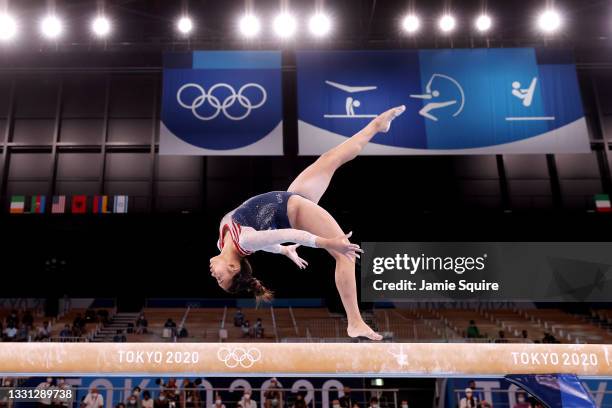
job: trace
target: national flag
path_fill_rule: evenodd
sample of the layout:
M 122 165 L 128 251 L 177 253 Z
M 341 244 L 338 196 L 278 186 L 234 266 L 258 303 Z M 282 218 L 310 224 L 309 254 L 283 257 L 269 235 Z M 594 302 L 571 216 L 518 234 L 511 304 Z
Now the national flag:
M 93 213 L 101 214 L 108 213 L 108 196 L 104 195 L 105 196 L 94 196 Z
M 36 195 L 31 197 L 31 200 L 30 213 L 37 214 L 41 214 L 45 212 L 46 206 L 46 196 L 42 195 Z
M 121 196 L 116 196 L 114 197 L 114 201 L 113 212 L 116 213 L 127 213 L 128 211 L 128 196 L 120 195 Z
M 82 214 L 86 213 L 87 209 L 87 196 L 83 195 L 72 196 L 71 212 L 74 214 Z
M 23 214 L 25 209 L 25 196 L 20 195 L 16 195 L 11 197 L 10 212 L 10 214 Z
M 609 195 L 605 194 L 597 194 L 599 195 L 595 195 L 595 203 L 597 212 L 612 212 L 612 207 Z
M 60 196 L 54 196 L 52 202 L 51 214 L 62 214 L 65 212 L 66 196 L 62 195 Z

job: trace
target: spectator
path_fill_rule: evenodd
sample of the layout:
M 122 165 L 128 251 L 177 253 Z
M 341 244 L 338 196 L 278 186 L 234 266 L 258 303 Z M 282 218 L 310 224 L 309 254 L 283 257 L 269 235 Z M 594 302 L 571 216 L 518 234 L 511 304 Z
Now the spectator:
M 484 396 L 482 392 L 478 390 L 475 380 L 470 380 L 468 383 L 468 388 L 472 389 L 473 397 L 476 399 L 477 403 L 484 400 Z
M 164 330 L 163 337 L 167 338 L 172 337 L 176 337 L 176 328 L 177 326 L 175 322 L 170 318 L 168 318 L 164 325 Z
M 96 387 L 93 387 L 89 393 L 85 397 L 82 402 L 81 408 L 104 408 L 104 400 L 102 395 L 101 395 Z
M 248 320 L 245 320 L 242 325 L 241 327 L 242 333 L 242 337 L 250 337 L 251 332 L 250 328 L 250 324 Z
M 234 316 L 234 326 L 237 327 L 241 327 L 243 324 L 245 317 L 240 308 L 238 308 L 235 313 Z
M 12 387 L 13 383 L 12 379 L 7 377 L 5 377 L 1 383 L 0 381 L 0 407 L 5 408 L 9 406 L 9 400 L 8 389 Z
M 26 326 L 28 329 L 32 329 L 33 327 L 34 318 L 33 317 L 31 311 L 27 310 L 24 314 L 22 318 L 22 324 Z
M 62 393 L 58 393 L 57 398 L 53 402 L 54 406 L 58 408 L 66 408 L 72 405 L 71 403 L 72 397 L 71 399 L 69 395 L 71 388 L 70 384 L 66 383 L 64 378 L 57 378 L 57 389 L 64 392 Z
M 205 387 L 202 383 L 202 379 L 197 377 L 194 383 L 200 401 L 205 401 L 207 400 L 206 396 L 207 392 Z M 220 396 L 216 393 L 215 399 Z
M 531 404 L 527 401 L 526 394 L 522 392 L 518 392 L 516 395 L 516 399 L 517 403 L 515 404 L 513 408 L 531 408 Z
M 379 401 L 377 397 L 373 396 L 370 400 L 369 408 L 379 408 Z
M 476 399 L 473 395 L 473 390 L 470 388 L 466 388 L 465 391 L 465 395 L 466 396 L 461 399 L 459 404 L 459 408 L 475 408 L 479 405 Z
M 532 342 L 529 338 L 527 330 L 522 330 L 521 335 L 522 341 L 526 343 L 532 343 Z
M 41 341 L 50 338 L 51 334 L 51 328 L 48 321 L 44 321 L 42 325 L 37 328 L 37 331 L 35 337 L 35 341 Z
M 189 336 L 189 333 L 186 327 L 184 326 L 182 326 L 179 331 L 178 336 L 180 338 L 185 338 Z
M 176 384 L 176 379 L 172 378 L 170 378 L 167 384 L 161 386 L 165 387 L 164 388 L 166 392 L 166 396 L 169 402 L 177 400 L 176 399 L 176 392 L 178 388 Z
M 340 401 L 338 399 L 334 399 L 332 402 L 332 406 L 330 407 L 335 408 L 339 408 L 340 406 Z
M 136 396 L 139 400 L 140 399 L 142 390 L 141 389 L 139 386 L 135 386 L 132 391 L 132 395 Z
M 474 320 L 470 320 L 467 329 L 466 337 L 469 338 L 480 338 L 481 336 Z
M 79 312 L 73 321 L 73 332 L 74 330 L 76 336 L 78 337 L 79 336 L 83 333 L 86 322 L 85 321 L 82 317 L 80 313 Z
M 498 333 L 498 337 L 495 341 L 495 343 L 508 343 L 508 341 L 505 337 L 505 332 L 502 330 L 501 329 Z
M 492 408 L 492 406 L 488 401 L 484 400 L 483 400 L 480 405 L 481 408 Z
M 180 395 L 180 399 L 181 407 L 188 408 L 195 408 L 199 403 L 199 399 L 194 384 L 187 379 L 183 379 L 182 387 Z
M 264 334 L 264 330 L 263 325 L 261 318 L 257 318 L 254 328 L 255 337 L 258 338 L 263 338 Z
M 127 342 L 127 338 L 123 332 L 122 330 L 118 330 L 117 329 L 116 334 L 113 338 L 113 342 Z
M 71 337 L 73 336 L 73 332 L 68 324 L 65 324 L 63 329 L 60 331 L 59 336 L 62 338 L 66 338 Z
M 360 408 L 359 404 L 355 402 L 354 404 L 353 402 L 353 407 L 351 408 Z
M 148 332 L 148 322 L 144 315 L 145 314 L 140 314 L 140 315 L 136 322 L 136 333 L 139 334 L 147 334 Z
M 154 401 L 151 397 L 150 393 L 147 389 L 142 393 L 141 406 L 143 408 L 154 408 Z
M 125 404 L 121 402 L 120 402 L 114 406 L 116 407 L 114 408 L 126 408 Z
M 19 319 L 16 310 L 12 310 L 8 317 L 7 315 L 6 321 L 6 325 L 7 327 L 12 325 L 13 326 L 17 327 L 19 323 Z
M 7 326 L 3 333 L 4 342 L 5 341 L 15 341 L 17 337 L 17 329 L 13 323 L 11 322 L 12 323 L 7 323 Z
M 542 343 L 552 344 L 557 343 L 561 343 L 550 333 L 546 332 L 542 340 Z
M 166 395 L 165 391 L 161 391 L 158 396 L 154 401 L 154 408 L 168 408 L 169 406 L 169 402 Z
M 264 408 L 282 408 L 282 397 L 283 399 L 282 390 L 280 387 L 276 378 L 272 378 L 268 387 L 264 394 L 265 401 L 264 404 Z M 260 322 L 262 320 L 258 319 Z
M 133 394 L 128 397 L 126 405 L 127 408 L 141 408 L 140 399 L 135 395 Z
M 409 408 L 408 401 L 406 400 L 402 400 L 400 406 L 402 408 Z
M 215 396 L 215 400 L 211 407 L 212 408 L 226 408 L 222 401 L 220 394 L 216 393 Z
M 38 390 L 44 391 L 49 390 L 49 391 L 53 390 L 53 379 L 50 377 L 48 377 L 45 382 L 39 384 L 36 388 Z M 50 398 L 39 398 L 38 401 L 38 406 L 41 408 L 50 408 L 52 404 L 52 399 Z
M 350 387 L 345 386 L 343 390 L 343 396 L 339 398 L 339 401 L 341 408 L 352 408 L 353 403 L 352 402 L 351 395 L 351 391 Z
M 307 408 L 307 406 L 303 396 L 300 392 L 296 396 L 296 398 L 292 408 Z M 338 407 L 334 407 L 336 408 L 340 408 L 339 404 L 338 402 Z M 337 402 L 339 401 L 335 400 L 333 400 Z
M 238 401 L 238 406 L 242 408 L 257 408 L 257 403 L 251 399 L 251 396 L 250 391 L 245 390 L 243 396 L 239 402 Z
M 16 338 L 16 341 L 25 342 L 29 340 L 29 327 L 22 323 L 18 330 Z

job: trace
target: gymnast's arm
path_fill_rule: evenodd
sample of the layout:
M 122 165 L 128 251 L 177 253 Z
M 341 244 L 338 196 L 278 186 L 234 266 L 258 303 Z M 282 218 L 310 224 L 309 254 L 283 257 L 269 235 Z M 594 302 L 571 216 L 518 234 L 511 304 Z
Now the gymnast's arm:
M 348 239 L 352 233 L 332 238 L 323 238 L 302 230 L 289 228 L 287 229 L 281 229 L 260 231 L 252 230 L 243 230 L 240 239 L 240 244 L 245 250 L 253 252 L 259 250 L 265 250 L 269 252 L 282 253 L 286 250 L 279 244 L 288 243 L 293 243 L 314 248 L 320 248 L 341 253 L 353 260 L 359 253 L 363 252 L 357 244 L 350 243 Z
M 314 248 L 320 248 L 318 244 L 323 239 L 303 230 L 287 228 L 287 229 L 266 230 L 262 231 L 248 230 L 242 232 L 240 238 L 240 245 L 245 249 L 252 252 L 260 250 L 276 253 L 283 253 L 283 247 L 279 244 L 288 243 L 294 243 Z

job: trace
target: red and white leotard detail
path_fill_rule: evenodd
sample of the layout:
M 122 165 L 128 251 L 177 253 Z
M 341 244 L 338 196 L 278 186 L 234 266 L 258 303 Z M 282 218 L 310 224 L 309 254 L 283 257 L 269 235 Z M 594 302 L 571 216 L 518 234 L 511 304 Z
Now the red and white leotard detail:
M 244 256 L 249 255 L 256 251 L 261 250 L 274 253 L 281 253 L 283 243 L 294 243 L 309 247 L 316 248 L 316 236 L 306 231 L 289 228 L 281 229 L 274 229 L 258 231 L 251 227 L 245 226 L 241 226 L 232 219 L 232 211 L 223 217 L 220 224 L 219 231 L 219 238 L 217 244 L 218 249 L 221 250 L 224 244 L 223 239 L 225 232 L 229 230 L 233 244 L 240 254 Z

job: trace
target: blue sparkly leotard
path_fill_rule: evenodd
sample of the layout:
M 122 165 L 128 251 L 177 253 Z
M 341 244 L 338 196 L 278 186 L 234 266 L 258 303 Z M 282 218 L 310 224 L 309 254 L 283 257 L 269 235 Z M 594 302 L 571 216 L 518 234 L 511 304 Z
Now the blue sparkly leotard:
M 232 241 L 241 255 L 248 255 L 258 250 L 276 253 L 280 253 L 283 247 L 279 244 L 291 242 L 311 247 L 316 247 L 316 236 L 308 232 L 291 228 L 287 213 L 287 204 L 290 197 L 296 193 L 284 191 L 274 191 L 255 196 L 247 200 L 234 210 L 223 217 L 220 225 L 218 247 L 221 251 L 223 247 L 225 233 L 229 230 Z

